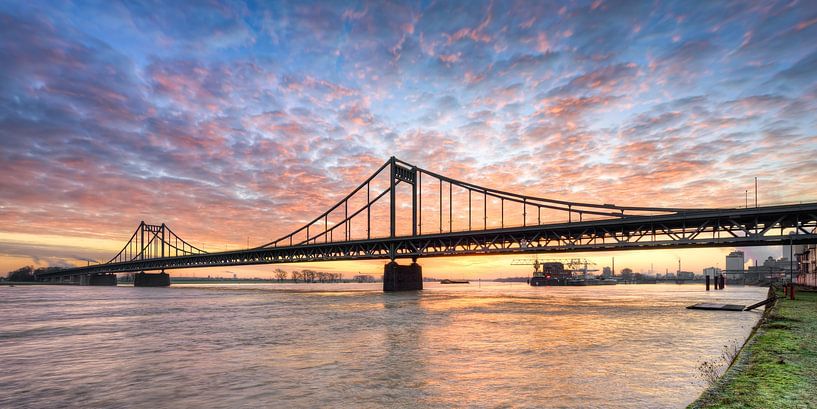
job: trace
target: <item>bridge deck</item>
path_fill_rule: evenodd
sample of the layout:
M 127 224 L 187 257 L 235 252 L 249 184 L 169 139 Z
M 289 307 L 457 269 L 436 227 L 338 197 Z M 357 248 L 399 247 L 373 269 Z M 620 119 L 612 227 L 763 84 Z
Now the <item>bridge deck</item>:
M 41 277 L 104 273 L 118 273 L 170 269 L 344 260 L 385 259 L 498 254 L 597 251 L 691 247 L 745 246 L 817 243 L 817 203 L 735 209 L 691 210 L 668 215 L 646 216 L 630 216 L 620 218 L 479 230 L 331 242 L 320 243 L 316 240 L 305 244 L 266 247 L 244 250 L 165 257 L 155 257 L 74 268 L 40 276 Z

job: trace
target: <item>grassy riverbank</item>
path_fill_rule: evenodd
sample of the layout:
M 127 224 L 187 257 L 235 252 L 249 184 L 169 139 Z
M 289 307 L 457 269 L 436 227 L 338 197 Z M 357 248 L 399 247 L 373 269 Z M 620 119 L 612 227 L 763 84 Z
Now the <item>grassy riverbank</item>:
M 688 408 L 817 408 L 817 292 L 800 291 L 796 295 L 797 300 L 780 299 L 765 315 L 762 321 L 724 376 Z M 780 291 L 777 296 L 784 297 Z

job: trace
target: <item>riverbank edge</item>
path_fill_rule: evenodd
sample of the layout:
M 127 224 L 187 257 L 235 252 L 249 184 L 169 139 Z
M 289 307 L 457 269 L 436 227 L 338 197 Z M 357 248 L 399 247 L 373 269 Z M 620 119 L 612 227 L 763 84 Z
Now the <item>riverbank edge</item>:
M 769 315 L 778 307 L 779 298 L 771 304 L 766 306 L 761 317 L 752 329 L 749 335 L 741 347 L 739 352 L 732 360 L 724 373 L 717 382 L 716 384 L 709 387 L 693 402 L 686 409 L 697 409 L 710 408 L 716 399 L 721 396 L 728 386 L 730 380 L 733 379 L 737 371 L 748 362 L 751 354 L 750 350 L 750 346 L 756 342 L 758 332 L 768 320 Z M 770 286 L 766 297 L 768 298 L 776 294 L 774 287 Z
M 779 379 L 775 379 L 769 371 L 760 371 L 768 377 L 761 376 L 752 378 L 748 373 L 757 370 L 764 362 L 753 362 L 753 355 L 765 354 L 775 356 L 780 355 L 781 351 L 775 348 L 772 341 L 764 339 L 770 330 L 780 330 L 785 327 L 779 321 L 799 321 L 780 313 L 782 306 L 788 301 L 771 286 L 767 296 L 777 295 L 777 300 L 772 304 L 766 307 L 763 314 L 750 333 L 739 352 L 729 365 L 727 369 L 717 382 L 705 390 L 695 401 L 688 405 L 686 409 L 724 408 L 735 407 L 739 408 L 770 407 L 780 408 L 791 407 L 793 402 L 788 399 L 794 396 L 779 394 L 770 397 L 771 401 L 758 398 L 759 394 L 747 394 L 741 393 L 746 387 L 744 378 L 749 378 L 754 385 L 782 385 Z M 803 339 L 798 339 L 793 330 L 789 329 L 789 334 L 796 339 L 788 340 L 791 344 L 802 344 Z M 806 381 L 794 373 L 795 381 L 790 380 L 786 384 L 793 385 Z M 813 290 L 799 293 L 810 298 L 816 293 Z M 784 358 L 780 357 L 778 364 L 784 364 Z M 817 313 L 810 319 L 817 320 Z
M 61 283 L 55 282 L 49 282 L 27 281 L 1 281 L 0 286 L 22 286 L 45 285 L 74 285 L 72 284 Z

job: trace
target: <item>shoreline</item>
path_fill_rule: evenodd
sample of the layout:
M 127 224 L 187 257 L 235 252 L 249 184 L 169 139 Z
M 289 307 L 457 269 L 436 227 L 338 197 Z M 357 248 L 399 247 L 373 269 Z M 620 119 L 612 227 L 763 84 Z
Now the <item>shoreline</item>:
M 775 293 L 779 298 L 768 306 L 737 354 L 717 382 L 710 386 L 694 401 L 686 409 L 717 408 L 763 408 L 810 407 L 817 404 L 817 398 L 812 394 L 817 384 L 817 330 L 817 292 L 799 289 L 793 302 L 770 287 L 769 294 Z

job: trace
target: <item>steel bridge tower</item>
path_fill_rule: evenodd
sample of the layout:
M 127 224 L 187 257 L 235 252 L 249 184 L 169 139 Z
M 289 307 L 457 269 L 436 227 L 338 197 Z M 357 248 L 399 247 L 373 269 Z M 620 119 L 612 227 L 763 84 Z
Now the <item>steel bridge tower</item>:
M 390 244 L 390 262 L 384 266 L 383 283 L 383 290 L 387 292 L 398 291 L 423 290 L 422 268 L 417 262 L 417 257 L 413 257 L 410 265 L 399 265 L 396 261 L 397 252 L 394 244 Z M 418 176 L 417 168 L 413 166 L 409 168 L 399 165 L 395 157 L 391 157 L 389 161 L 390 171 L 390 238 L 396 238 L 396 184 L 402 182 L 410 184 L 412 192 L 412 236 L 417 236 L 418 196 Z

